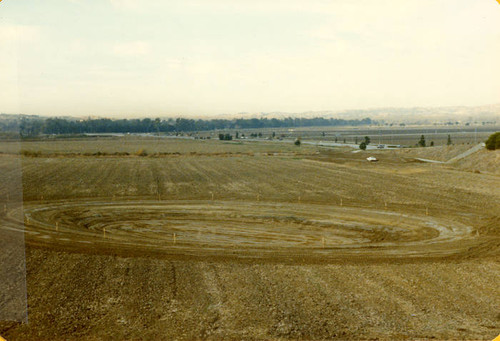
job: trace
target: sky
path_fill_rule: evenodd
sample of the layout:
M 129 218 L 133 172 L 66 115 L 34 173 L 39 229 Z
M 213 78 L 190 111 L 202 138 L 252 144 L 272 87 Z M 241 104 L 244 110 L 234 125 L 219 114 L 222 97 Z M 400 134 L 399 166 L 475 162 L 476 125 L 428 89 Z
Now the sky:
M 500 102 L 500 4 L 493 0 L 225 0 L 2 0 L 0 5 L 0 113 L 70 116 L 146 117 L 235 115 L 239 113 L 328 111 L 385 107 L 443 106 L 496 104 Z

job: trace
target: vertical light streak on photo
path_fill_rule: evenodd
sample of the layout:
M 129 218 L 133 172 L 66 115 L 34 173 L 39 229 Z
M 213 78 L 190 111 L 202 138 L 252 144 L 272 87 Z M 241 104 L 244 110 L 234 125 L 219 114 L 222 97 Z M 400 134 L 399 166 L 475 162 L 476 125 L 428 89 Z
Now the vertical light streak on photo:
M 13 321 L 28 322 L 27 308 L 25 248 L 23 214 L 22 172 L 21 165 L 20 154 L 16 153 L 11 155 L 5 155 L 1 157 L 0 166 L 0 201 L 1 205 L 0 222 L 0 321 Z M 8 142 L 14 143 L 19 147 L 19 142 Z
M 22 171 L 19 136 L 13 133 L 0 136 L 0 144 L 9 144 L 11 148 L 8 153 L 0 154 L 0 321 L 9 321 L 28 322 L 25 249 L 23 210 Z M 19 29 L 12 29 L 0 33 L 0 54 L 4 57 L 0 66 L 0 82 L 2 86 L 2 92 L 0 96 L 0 104 L 5 105 L 10 105 L 14 111 L 19 111 L 18 70 L 18 45 L 15 41 L 19 35 Z

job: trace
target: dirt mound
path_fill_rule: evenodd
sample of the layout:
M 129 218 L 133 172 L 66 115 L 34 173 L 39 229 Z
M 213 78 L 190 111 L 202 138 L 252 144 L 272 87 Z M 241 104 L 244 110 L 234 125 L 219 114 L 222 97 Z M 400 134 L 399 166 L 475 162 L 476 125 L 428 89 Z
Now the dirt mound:
M 500 150 L 490 151 L 484 149 L 472 154 L 464 159 L 457 161 L 453 166 L 459 169 L 474 172 L 489 173 L 493 174 L 500 175 Z
M 473 145 L 466 144 L 462 145 L 440 146 L 433 147 L 419 148 L 409 148 L 396 151 L 403 157 L 421 158 L 434 160 L 441 161 L 447 161 L 455 157 L 473 147 Z

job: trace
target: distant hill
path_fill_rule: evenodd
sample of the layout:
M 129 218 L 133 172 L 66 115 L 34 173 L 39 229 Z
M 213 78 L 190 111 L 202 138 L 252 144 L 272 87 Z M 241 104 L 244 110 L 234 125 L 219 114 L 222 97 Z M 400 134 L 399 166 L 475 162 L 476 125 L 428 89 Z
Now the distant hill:
M 470 107 L 464 106 L 434 107 L 388 108 L 381 108 L 334 111 L 312 111 L 297 113 L 292 113 L 278 112 L 254 114 L 254 116 L 271 117 L 286 117 L 290 116 L 309 117 L 330 117 L 356 119 L 362 118 L 367 116 L 375 120 L 395 121 L 403 123 L 428 124 L 439 122 L 458 121 L 462 123 L 469 122 L 500 122 L 500 103 L 493 105 L 476 106 Z M 253 115 L 248 113 L 244 115 Z
M 458 122 L 462 124 L 467 123 L 500 123 L 500 103 L 498 104 L 475 106 L 454 106 L 432 107 L 389 107 L 362 109 L 342 110 L 309 111 L 301 112 L 243 112 L 236 114 L 203 115 L 182 115 L 160 116 L 152 114 L 149 118 L 154 118 L 159 117 L 163 120 L 171 120 L 179 117 L 193 119 L 219 119 L 232 120 L 238 118 L 248 119 L 253 118 L 282 119 L 291 117 L 294 118 L 332 118 L 350 120 L 362 119 L 367 117 L 382 122 L 424 124 L 443 123 L 453 123 Z M 45 119 L 49 117 L 45 116 L 29 115 L 16 115 L 0 114 L 0 121 L 17 120 L 22 118 L 35 119 Z M 89 115 L 83 117 L 61 116 L 56 116 L 69 121 L 108 118 Z

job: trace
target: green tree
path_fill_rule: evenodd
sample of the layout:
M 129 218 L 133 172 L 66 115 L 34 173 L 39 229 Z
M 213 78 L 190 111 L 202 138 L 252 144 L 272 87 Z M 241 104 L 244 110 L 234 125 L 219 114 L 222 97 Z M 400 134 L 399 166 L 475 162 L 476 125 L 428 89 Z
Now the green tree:
M 159 118 L 155 118 L 154 122 L 154 126 L 157 134 L 158 136 L 160 132 L 161 119 Z
M 362 150 L 366 150 L 367 146 L 367 145 L 364 141 L 360 143 L 359 148 Z
M 300 138 L 297 138 L 294 143 L 296 146 L 300 146 L 301 145 L 301 141 Z
M 367 136 L 365 136 L 364 141 L 366 145 L 369 145 L 371 141 L 369 137 Z
M 451 137 L 449 134 L 447 140 L 447 145 L 451 145 L 452 143 Z
M 418 143 L 419 146 L 422 147 L 426 147 L 426 143 L 424 135 L 421 135 L 421 137 Z
M 493 150 L 500 149 L 500 132 L 497 132 L 493 134 L 489 136 L 489 137 L 485 143 L 487 149 L 489 150 Z
M 434 145 L 434 141 L 431 141 L 430 144 L 431 147 L 435 146 Z

